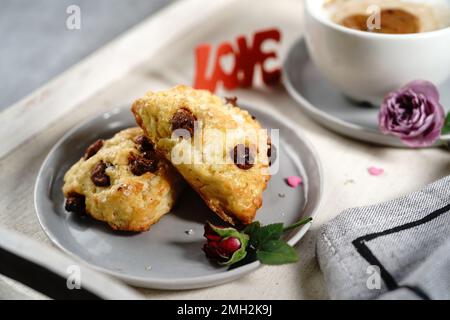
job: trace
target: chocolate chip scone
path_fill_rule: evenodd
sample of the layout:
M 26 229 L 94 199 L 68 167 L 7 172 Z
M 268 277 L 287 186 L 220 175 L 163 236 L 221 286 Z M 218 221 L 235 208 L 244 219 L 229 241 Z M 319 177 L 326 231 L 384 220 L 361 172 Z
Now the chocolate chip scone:
M 138 123 L 155 146 L 156 151 L 168 159 L 185 179 L 200 195 L 209 207 L 224 220 L 232 224 L 248 224 L 254 219 L 256 212 L 262 205 L 262 194 L 270 178 L 268 159 L 269 148 L 267 130 L 262 130 L 259 123 L 247 112 L 236 106 L 236 101 L 232 99 L 222 99 L 205 90 L 196 90 L 186 86 L 178 86 L 169 90 L 156 93 L 149 92 L 145 97 L 134 102 L 132 110 Z
M 98 140 L 88 147 L 83 157 L 68 170 L 64 177 L 63 192 L 66 198 L 65 209 L 69 211 L 82 214 L 86 213 L 96 219 L 108 223 L 114 230 L 135 231 L 146 231 L 164 215 L 170 211 L 176 199 L 182 184 L 182 179 L 170 163 L 156 154 L 151 143 L 145 136 L 139 127 L 122 130 L 109 140 Z

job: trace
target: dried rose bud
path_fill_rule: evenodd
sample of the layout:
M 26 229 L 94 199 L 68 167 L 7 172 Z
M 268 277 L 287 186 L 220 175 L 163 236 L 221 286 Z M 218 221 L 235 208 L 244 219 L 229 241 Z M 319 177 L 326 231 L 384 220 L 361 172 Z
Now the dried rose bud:
M 241 247 L 241 243 L 239 239 L 234 237 L 229 237 L 219 242 L 219 249 L 222 254 L 230 256 L 231 255 L 236 251 L 240 249 Z
M 246 250 L 248 242 L 248 235 L 240 232 L 233 228 L 226 228 L 213 225 L 210 222 L 205 225 L 205 231 L 204 236 L 207 240 L 207 243 L 203 246 L 203 250 L 208 258 L 214 260 L 222 265 L 231 265 L 243 259 L 246 255 Z
M 206 223 L 204 227 L 204 237 L 209 241 L 219 242 L 222 238 L 214 231 L 209 223 Z M 215 226 L 216 228 L 223 229 L 223 227 L 217 226 Z

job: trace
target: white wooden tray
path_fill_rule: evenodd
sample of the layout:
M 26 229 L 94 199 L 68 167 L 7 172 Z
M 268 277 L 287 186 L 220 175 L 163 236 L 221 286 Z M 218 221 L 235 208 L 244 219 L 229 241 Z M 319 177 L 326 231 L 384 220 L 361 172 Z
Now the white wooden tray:
M 38 170 L 45 156 L 61 136 L 74 126 L 87 118 L 116 106 L 129 104 L 132 100 L 150 90 L 164 89 L 180 83 L 193 84 L 194 48 L 200 42 L 218 43 L 224 40 L 232 40 L 239 34 L 249 35 L 258 30 L 277 26 L 282 32 L 282 44 L 279 52 L 283 60 L 291 44 L 302 34 L 302 1 L 294 0 L 275 1 L 271 0 L 183 0 L 165 9 L 90 56 L 23 100 L 0 114 L 0 186 L 0 225 L 16 230 L 50 246 L 50 242 L 41 230 L 35 215 L 33 201 L 33 188 Z M 346 208 L 384 201 L 414 190 L 449 173 L 448 152 L 439 149 L 421 150 L 400 150 L 366 145 L 336 135 L 312 122 L 281 87 L 271 89 L 259 87 L 254 90 L 238 90 L 232 93 L 248 104 L 288 117 L 300 134 L 312 142 L 323 162 L 325 181 L 323 212 L 297 247 L 301 257 L 300 263 L 276 267 L 264 267 L 241 279 L 218 287 L 192 291 L 168 292 L 153 290 L 141 290 L 148 298 L 233 299 L 279 299 L 326 298 L 326 290 L 314 256 L 317 228 Z M 373 165 L 383 167 L 386 172 L 381 178 L 368 175 L 367 168 Z M 218 94 L 227 95 L 220 89 Z

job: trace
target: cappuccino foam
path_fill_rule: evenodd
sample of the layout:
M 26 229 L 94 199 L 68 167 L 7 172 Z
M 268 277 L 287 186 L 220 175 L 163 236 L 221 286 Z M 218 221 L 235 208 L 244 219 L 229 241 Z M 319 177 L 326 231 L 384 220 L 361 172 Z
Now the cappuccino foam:
M 450 25 L 450 12 L 449 1 L 429 0 L 425 1 L 401 0 L 328 0 L 324 2 L 323 8 L 327 16 L 335 23 L 345 25 L 343 22 L 348 21 L 349 17 L 358 17 L 360 18 L 365 16 L 369 17 L 372 11 L 375 5 L 383 13 L 392 10 L 406 14 L 412 15 L 418 26 L 414 27 L 415 31 L 410 33 L 433 31 L 449 27 Z M 402 17 L 399 18 L 401 22 Z M 383 27 L 383 20 L 381 24 Z

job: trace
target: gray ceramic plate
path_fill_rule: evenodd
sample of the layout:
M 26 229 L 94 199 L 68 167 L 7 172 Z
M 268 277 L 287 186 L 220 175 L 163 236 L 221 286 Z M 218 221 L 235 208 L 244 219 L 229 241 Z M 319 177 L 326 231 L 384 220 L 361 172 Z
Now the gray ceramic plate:
M 377 122 L 378 108 L 371 106 L 357 105 L 346 98 L 334 87 L 326 80 L 321 75 L 312 62 L 308 53 L 303 39 L 299 39 L 292 47 L 284 64 L 284 83 L 289 93 L 299 104 L 302 109 L 313 119 L 324 126 L 336 132 L 348 137 L 377 144 L 398 147 L 404 147 L 400 140 L 395 137 L 383 135 L 379 132 Z M 450 107 L 450 80 L 440 88 L 442 105 Z M 446 136 L 442 138 L 447 141 L 450 136 Z
M 101 115 L 71 130 L 52 149 L 45 160 L 38 175 L 35 190 L 35 206 L 40 223 L 45 232 L 54 243 L 64 251 L 77 257 L 96 269 L 117 277 L 133 285 L 151 288 L 168 289 L 184 289 L 205 287 L 224 283 L 242 276 L 259 267 L 260 263 L 254 262 L 232 269 L 217 266 L 206 259 L 201 249 L 204 242 L 203 235 L 203 225 L 206 220 L 216 220 L 215 216 L 192 190 L 186 190 L 175 209 L 147 232 L 136 234 L 113 232 L 104 224 L 87 217 L 81 217 L 64 211 L 64 200 L 62 192 L 63 176 L 67 169 L 80 158 L 89 143 L 99 138 L 108 138 L 121 129 L 135 125 L 134 120 L 128 108 L 121 108 Z M 272 177 L 264 194 L 264 205 L 258 212 L 257 219 L 264 223 L 279 222 L 292 223 L 303 217 L 316 216 L 322 192 L 322 176 L 320 164 L 316 155 L 308 143 L 291 128 L 287 120 L 252 108 L 247 108 L 267 128 L 275 128 L 280 130 L 280 145 L 278 150 L 280 165 L 280 171 Z M 300 175 L 304 177 L 304 186 L 293 189 L 287 186 L 284 180 L 289 175 Z M 310 226 L 306 226 L 288 235 L 289 244 L 296 244 Z M 194 234 L 188 234 L 186 230 L 192 230 Z M 284 199 L 278 193 L 284 193 Z

